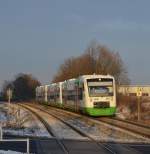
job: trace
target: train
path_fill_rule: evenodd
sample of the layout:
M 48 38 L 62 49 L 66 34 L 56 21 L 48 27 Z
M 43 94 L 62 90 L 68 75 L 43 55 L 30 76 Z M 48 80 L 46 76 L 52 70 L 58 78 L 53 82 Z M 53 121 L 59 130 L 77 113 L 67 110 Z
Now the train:
M 110 75 L 98 75 L 94 74 L 92 75 L 84 75 L 80 76 L 77 78 L 66 80 L 62 82 L 54 83 L 48 85 L 38 86 L 36 89 L 36 101 L 61 108 L 71 110 L 76 112 L 80 112 L 84 114 L 86 114 L 90 116 L 111 116 L 115 115 L 116 111 L 116 86 L 114 77 Z

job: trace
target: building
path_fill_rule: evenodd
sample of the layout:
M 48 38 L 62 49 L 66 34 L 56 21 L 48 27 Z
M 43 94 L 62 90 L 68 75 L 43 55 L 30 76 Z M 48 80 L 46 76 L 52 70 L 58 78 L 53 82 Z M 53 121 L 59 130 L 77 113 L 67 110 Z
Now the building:
M 119 94 L 129 96 L 143 96 L 150 97 L 150 85 L 122 85 L 118 87 L 117 90 Z

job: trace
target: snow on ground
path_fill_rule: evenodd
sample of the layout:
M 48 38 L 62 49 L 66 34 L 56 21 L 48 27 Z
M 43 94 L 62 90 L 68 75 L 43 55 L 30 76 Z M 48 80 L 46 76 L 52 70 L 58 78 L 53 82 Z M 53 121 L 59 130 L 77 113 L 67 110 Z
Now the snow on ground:
M 51 137 L 47 130 L 45 128 L 43 124 L 32 114 L 28 111 L 23 109 L 24 108 L 18 108 L 18 106 L 16 105 L 11 105 L 10 109 L 9 107 L 9 112 L 11 116 L 8 116 L 8 104 L 0 104 L 0 125 L 3 125 L 3 132 L 9 134 L 23 136 L 34 136 L 47 137 Z M 8 121 L 9 120 L 11 121 Z
M 101 122 L 97 123 L 88 119 L 83 116 L 75 115 L 76 114 L 68 115 L 63 112 L 57 112 L 51 109 L 48 110 L 55 115 L 57 115 L 64 120 L 70 124 L 75 127 L 92 137 L 100 141 L 127 142 L 127 143 L 140 142 L 149 142 L 150 144 L 150 141 L 146 140 L 146 139 L 127 131 L 121 130 L 123 129 L 117 128 L 112 126 Z M 20 129 L 17 128 L 13 129 L 8 128 L 4 130 L 8 133 L 8 132 L 12 134 L 18 135 L 39 136 L 49 136 L 48 132 L 46 130 L 39 120 L 27 110 L 21 109 L 20 114 L 22 117 L 26 117 L 26 115 L 30 115 L 27 121 L 23 124 L 24 128 Z M 75 131 L 71 129 L 63 123 L 43 111 L 34 108 L 30 108 L 35 112 L 36 112 L 42 116 L 46 122 L 50 124 L 51 127 L 53 132 L 60 138 L 64 138 L 69 139 L 69 138 L 78 139 L 86 139 L 80 135 Z
M 20 129 L 6 128 L 2 130 L 4 131 L 3 132 L 7 134 L 15 135 L 22 136 L 32 136 L 37 137 L 35 136 L 40 137 L 52 137 L 48 134 L 49 133 L 45 131 L 40 129 L 34 129 L 33 131 L 33 128 L 28 128 Z
M 80 119 L 82 118 L 76 119 L 78 118 L 74 119 L 68 120 L 69 123 L 74 126 L 88 134 L 92 137 L 98 140 L 102 141 L 106 141 L 111 142 L 111 141 L 120 142 L 148 142 L 148 141 L 141 137 L 135 135 L 126 131 L 123 131 L 119 128 L 114 128 L 114 127 L 107 124 L 101 123 L 102 124 L 97 124 L 93 122 L 89 122 L 85 119 Z M 150 140 L 149 141 L 150 143 Z
M 82 137 L 80 134 L 73 130 L 69 127 L 60 121 L 46 113 L 40 110 L 30 107 L 30 109 L 31 109 L 35 112 L 39 113 L 43 118 L 44 116 L 44 120 L 46 120 L 46 122 L 50 124 L 51 127 L 53 132 L 60 138 L 71 139 L 85 139 L 85 137 Z
M 7 150 L 9 151 L 0 150 L 0 154 L 26 154 L 24 153 L 13 151 Z
M 85 133 L 94 138 L 101 141 L 105 141 L 112 142 L 110 141 L 117 142 L 123 142 L 132 143 L 137 142 L 142 143 L 150 143 L 150 140 L 135 134 L 131 132 L 127 131 L 121 129 L 102 122 L 98 122 L 98 123 L 93 120 L 88 119 L 90 118 L 86 118 L 83 116 L 76 115 L 74 114 L 68 115 L 63 112 L 59 112 L 58 114 L 61 118 L 75 127 L 81 130 Z M 56 114 L 56 109 L 55 111 L 51 110 L 50 112 L 52 112 Z
M 5 110 L 6 112 L 6 106 L 4 104 L 0 104 L 0 122 L 5 122 L 7 119 L 5 114 L 6 114 Z

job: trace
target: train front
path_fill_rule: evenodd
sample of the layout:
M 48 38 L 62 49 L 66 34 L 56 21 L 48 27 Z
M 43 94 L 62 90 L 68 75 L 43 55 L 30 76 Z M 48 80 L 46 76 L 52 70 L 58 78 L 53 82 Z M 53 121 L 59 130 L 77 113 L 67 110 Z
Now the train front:
M 107 116 L 114 115 L 116 111 L 116 94 L 115 81 L 113 77 L 109 75 L 105 76 L 99 75 L 94 75 L 90 77 L 87 77 L 84 79 L 85 83 L 85 112 L 88 114 L 92 116 Z

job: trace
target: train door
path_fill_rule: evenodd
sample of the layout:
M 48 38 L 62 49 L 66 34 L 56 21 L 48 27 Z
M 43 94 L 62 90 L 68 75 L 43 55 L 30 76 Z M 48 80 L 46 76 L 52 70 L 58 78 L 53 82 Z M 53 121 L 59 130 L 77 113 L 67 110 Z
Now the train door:
M 76 94 L 75 97 L 75 111 L 77 112 L 81 111 L 83 104 L 84 101 L 82 100 L 84 100 L 83 95 L 84 88 L 83 83 L 78 82 L 80 83 L 76 84 L 75 89 Z

